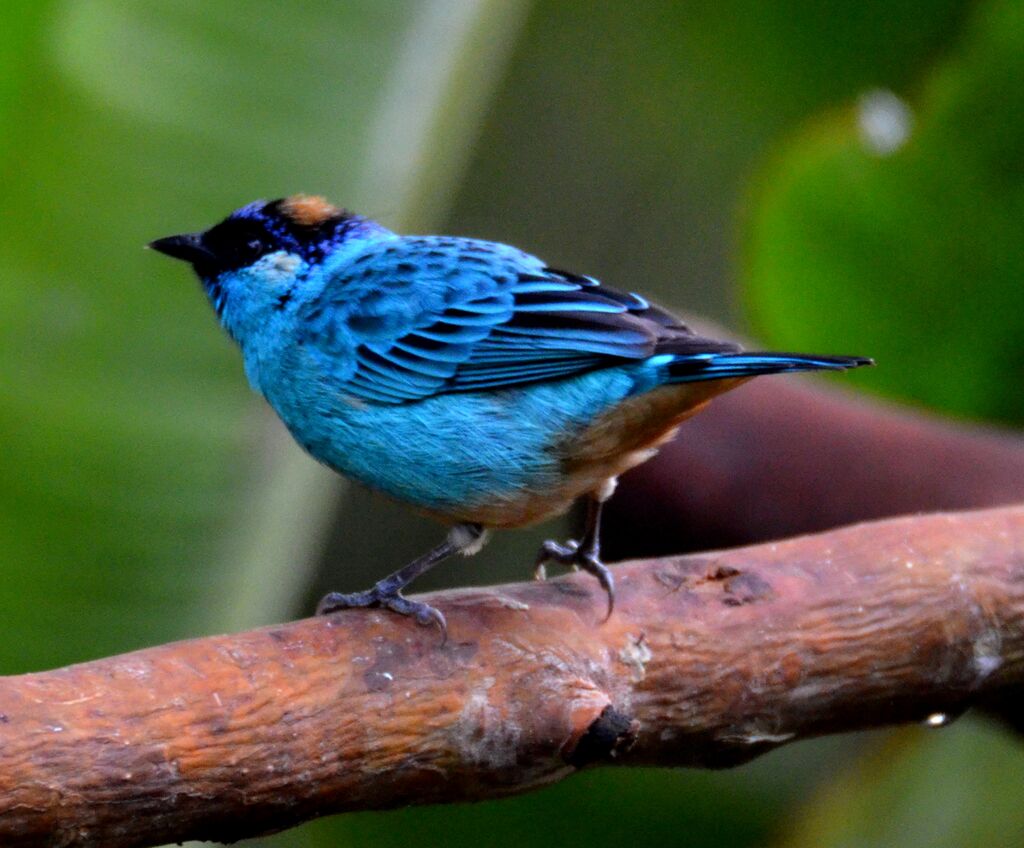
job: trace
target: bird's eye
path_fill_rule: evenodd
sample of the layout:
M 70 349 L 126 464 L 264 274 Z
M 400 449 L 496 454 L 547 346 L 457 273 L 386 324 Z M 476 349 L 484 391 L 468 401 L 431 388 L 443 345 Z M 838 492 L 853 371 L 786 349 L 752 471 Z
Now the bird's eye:
M 248 256 L 254 259 L 257 258 L 267 252 L 267 246 L 260 238 L 252 238 L 246 242 L 244 251 Z
M 254 222 L 229 218 L 207 231 L 203 236 L 203 245 L 212 256 L 205 270 L 209 276 L 243 268 L 254 264 L 262 257 L 278 249 L 276 240 L 273 235 Z

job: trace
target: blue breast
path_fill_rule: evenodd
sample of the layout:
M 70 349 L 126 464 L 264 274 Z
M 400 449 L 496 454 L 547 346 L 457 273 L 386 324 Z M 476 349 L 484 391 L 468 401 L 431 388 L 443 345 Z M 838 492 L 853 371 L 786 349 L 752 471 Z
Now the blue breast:
M 634 391 L 636 384 L 631 367 L 593 372 L 570 379 L 496 391 L 440 395 L 407 405 L 380 405 L 340 396 L 315 379 L 297 378 L 277 385 L 267 395 L 296 439 L 318 460 L 370 487 L 435 512 L 473 504 L 486 504 L 534 491 L 545 492 L 559 485 L 562 477 L 561 461 L 566 447 L 604 411 Z

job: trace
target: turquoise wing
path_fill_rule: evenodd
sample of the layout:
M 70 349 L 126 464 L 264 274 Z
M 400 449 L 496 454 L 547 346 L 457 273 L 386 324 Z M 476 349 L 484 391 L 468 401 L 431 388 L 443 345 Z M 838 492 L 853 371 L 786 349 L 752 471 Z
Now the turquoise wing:
M 404 403 L 444 393 L 489 390 L 569 377 L 596 369 L 644 359 L 672 347 L 672 353 L 697 356 L 736 349 L 734 345 L 699 338 L 670 315 L 637 296 L 602 286 L 595 280 L 547 267 L 541 260 L 506 245 L 468 239 L 437 237 L 405 237 L 387 241 L 353 260 L 330 279 L 321 296 L 304 308 L 302 341 L 314 349 L 347 395 L 380 403 Z

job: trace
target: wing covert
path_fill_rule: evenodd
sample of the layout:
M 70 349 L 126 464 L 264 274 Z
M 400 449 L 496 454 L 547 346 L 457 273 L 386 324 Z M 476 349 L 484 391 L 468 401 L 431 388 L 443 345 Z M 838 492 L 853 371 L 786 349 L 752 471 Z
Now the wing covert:
M 363 400 L 382 403 L 404 403 L 444 393 L 500 388 L 562 378 L 655 354 L 666 342 L 707 352 L 732 347 L 698 338 L 669 314 L 648 304 L 643 298 L 599 285 L 595 280 L 546 267 L 541 260 L 505 245 L 464 239 L 433 237 L 398 238 L 353 261 L 331 279 L 320 296 L 305 312 L 306 341 L 322 359 L 343 392 Z

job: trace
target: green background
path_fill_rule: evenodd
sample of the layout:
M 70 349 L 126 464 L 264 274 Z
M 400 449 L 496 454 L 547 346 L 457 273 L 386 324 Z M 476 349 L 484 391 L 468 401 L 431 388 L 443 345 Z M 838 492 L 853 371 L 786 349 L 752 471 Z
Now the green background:
M 236 353 L 183 269 L 141 249 L 152 237 L 207 226 L 248 200 L 302 191 L 320 193 L 402 230 L 454 232 L 514 242 L 549 259 L 723 322 L 777 347 L 868 352 L 884 365 L 849 381 L 871 391 L 975 420 L 1024 423 L 1024 4 L 1008 0 L 908 2 L 573 2 L 569 0 L 354 0 L 342 3 L 80 1 L 5 3 L 0 11 L 0 585 L 0 673 L 36 670 L 187 636 L 251 626 L 302 614 L 323 586 L 356 588 L 436 539 L 438 529 L 337 480 L 303 456 L 244 382 Z M 692 846 L 1016 846 L 1024 843 L 1021 745 L 996 727 L 968 717 L 944 731 L 907 730 L 801 743 L 727 773 L 634 770 L 589 772 L 531 796 L 492 803 L 334 817 L 250 844 L 299 848 L 341 845 L 618 845 L 625 841 Z M 546 529 L 503 535 L 481 557 L 434 575 L 424 585 L 512 579 Z M 895 126 L 892 148 L 881 148 L 864 129 L 875 118 Z

